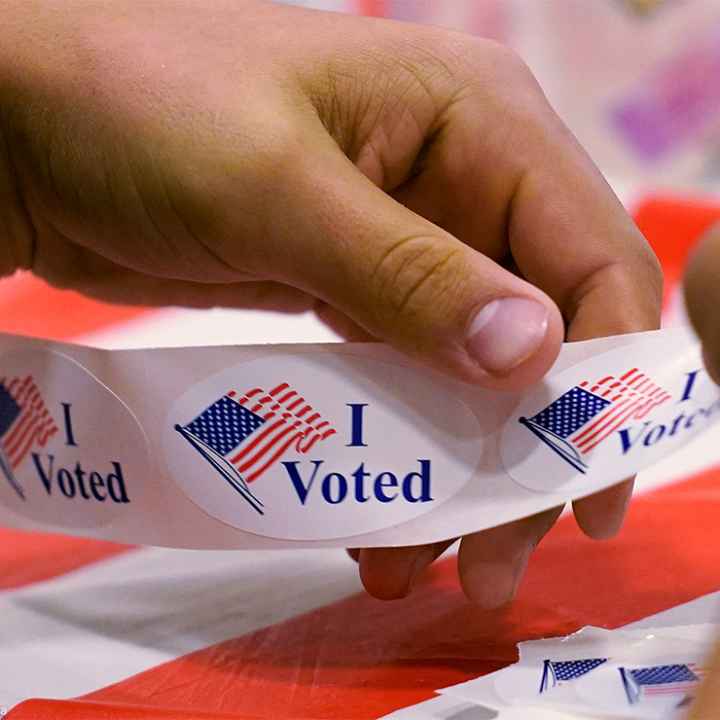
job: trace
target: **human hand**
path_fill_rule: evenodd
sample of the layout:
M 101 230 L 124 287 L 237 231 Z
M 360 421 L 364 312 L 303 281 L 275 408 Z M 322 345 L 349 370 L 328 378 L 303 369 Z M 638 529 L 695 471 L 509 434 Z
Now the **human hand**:
M 702 342 L 705 365 L 709 374 L 716 382 L 720 382 L 720 320 L 716 311 L 720 304 L 720 224 L 706 233 L 691 257 L 686 270 L 684 292 L 689 317 Z M 689 720 L 716 720 L 720 715 L 720 645 L 719 643 L 709 664 L 709 672 L 695 699 L 689 714 Z
M 720 223 L 705 234 L 691 256 L 685 273 L 684 290 L 687 311 L 692 324 L 702 343 L 705 365 L 709 375 L 720 384 L 720 320 L 716 309 L 720 306 Z
M 438 29 L 289 8 L 252 0 L 216 0 L 211 8 L 190 0 L 100 4 L 89 0 L 5 0 L 0 48 L 0 214 L 5 242 L 0 249 L 0 273 L 26 267 L 53 284 L 110 301 L 159 305 L 254 307 L 298 312 L 311 309 L 348 339 L 380 339 L 435 368 L 488 388 L 518 389 L 538 381 L 551 366 L 563 341 L 655 328 L 659 320 L 661 278 L 655 258 L 604 180 L 554 113 L 524 63 L 497 44 Z M 464 538 L 459 550 L 459 574 L 467 595 L 485 607 L 510 601 L 533 549 L 560 513 L 558 509 Z M 361 576 L 369 592 L 384 599 L 405 595 L 416 575 L 448 546 L 444 543 L 424 547 L 362 550 L 359 554 Z M 631 490 L 630 482 L 574 503 L 578 523 L 592 537 L 607 537 L 619 527 Z

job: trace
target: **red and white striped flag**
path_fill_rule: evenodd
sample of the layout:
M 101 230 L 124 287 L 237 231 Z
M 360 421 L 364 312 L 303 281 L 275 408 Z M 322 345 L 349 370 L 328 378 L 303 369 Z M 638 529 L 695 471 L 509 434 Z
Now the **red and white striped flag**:
M 0 429 L 2 449 L 12 469 L 17 468 L 34 447 L 44 447 L 47 442 L 58 430 L 56 425 L 45 404 L 38 388 L 31 376 L 0 380 L 0 414 L 2 421 Z

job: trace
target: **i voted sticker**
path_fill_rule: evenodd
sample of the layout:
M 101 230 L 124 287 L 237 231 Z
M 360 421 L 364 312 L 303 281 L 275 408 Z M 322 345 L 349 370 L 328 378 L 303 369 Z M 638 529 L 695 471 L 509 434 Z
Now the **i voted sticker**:
M 317 353 L 304 355 L 276 355 L 231 367 L 188 390 L 173 406 L 166 423 L 164 439 L 165 454 L 171 477 L 197 505 L 214 517 L 237 528 L 272 538 L 315 540 L 350 536 L 395 525 L 433 510 L 467 484 L 482 454 L 482 431 L 473 412 L 440 382 L 409 368 L 353 356 Z
M 133 503 L 139 500 L 148 474 L 148 451 L 146 438 L 134 416 L 122 401 L 87 370 L 74 360 L 55 351 L 34 349 L 8 352 L 0 356 L 0 501 L 17 514 L 61 528 L 91 528 L 104 526 L 123 511 L 132 512 Z
M 720 396 L 717 388 L 704 371 L 698 345 L 693 345 L 679 354 L 675 338 L 657 333 L 640 346 L 618 348 L 600 355 L 549 378 L 540 388 L 526 397 L 506 424 L 501 441 L 501 453 L 505 471 L 519 484 L 533 491 L 582 493 L 584 488 L 593 488 L 599 481 L 622 480 L 679 448 L 720 419 Z

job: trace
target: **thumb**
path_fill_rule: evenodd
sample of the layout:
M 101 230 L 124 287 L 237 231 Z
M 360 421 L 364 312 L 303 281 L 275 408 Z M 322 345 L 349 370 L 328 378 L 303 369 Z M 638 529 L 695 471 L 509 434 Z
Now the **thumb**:
M 293 204 L 297 203 L 293 219 L 294 238 L 302 247 L 295 250 L 313 261 L 291 266 L 288 281 L 308 291 L 347 316 L 372 335 L 438 369 L 469 382 L 502 389 L 517 389 L 538 381 L 554 362 L 563 338 L 563 322 L 557 306 L 547 295 L 432 223 L 407 209 L 375 186 L 338 152 L 314 166 L 322 169 L 322 178 L 311 168 L 293 187 Z
M 720 320 L 715 309 L 720 305 L 720 234 L 720 225 L 717 225 L 705 234 L 691 258 L 685 274 L 685 299 L 689 317 L 702 342 L 705 361 L 709 372 L 716 381 L 720 381 Z

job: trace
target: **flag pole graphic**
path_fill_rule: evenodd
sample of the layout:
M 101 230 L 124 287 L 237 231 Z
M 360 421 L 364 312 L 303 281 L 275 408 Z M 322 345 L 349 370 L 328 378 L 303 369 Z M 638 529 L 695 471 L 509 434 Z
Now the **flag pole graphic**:
M 520 417 L 519 422 L 526 427 L 553 451 L 574 467 L 581 473 L 586 474 L 588 466 L 581 460 L 576 450 L 566 441 L 545 428 L 541 427 L 526 417 Z
M 26 499 L 22 488 L 15 477 L 10 464 L 6 456 L 4 449 L 0 445 L 0 467 L 6 479 L 10 485 L 22 500 Z
M 204 443 L 191 433 L 186 430 L 181 424 L 175 424 L 174 429 L 184 437 L 217 471 L 260 515 L 264 515 L 263 504 L 250 490 L 246 482 L 238 472 L 225 467 L 228 463 L 221 458 L 215 453 Z
M 550 687 L 550 682 L 552 669 L 550 660 L 544 660 L 543 666 L 543 670 L 539 692 L 541 694 L 547 691 Z

